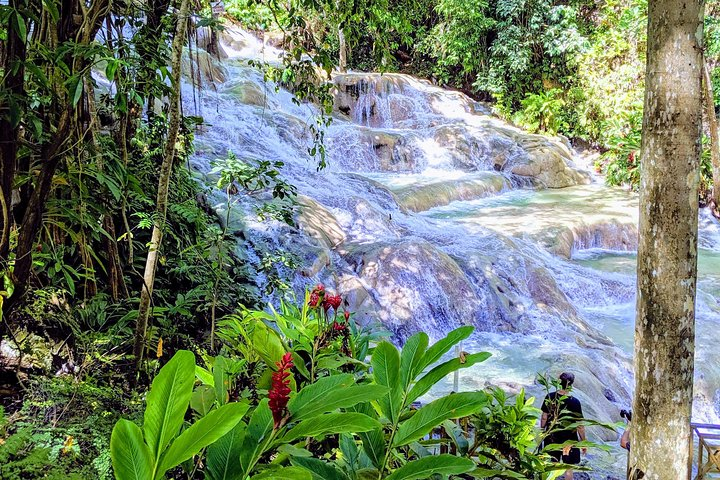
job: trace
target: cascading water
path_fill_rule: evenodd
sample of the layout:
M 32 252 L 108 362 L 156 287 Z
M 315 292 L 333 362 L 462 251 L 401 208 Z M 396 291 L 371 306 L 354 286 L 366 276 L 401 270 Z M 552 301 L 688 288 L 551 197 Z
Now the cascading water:
M 446 91 L 406 75 L 349 74 L 336 76 L 336 115 L 326 134 L 329 167 L 318 174 L 315 161 L 307 155 L 309 135 L 306 125 L 316 112 L 312 106 L 294 104 L 290 93 L 263 82 L 262 75 L 244 62 L 250 58 L 276 62 L 281 52 L 244 33 L 229 29 L 223 41 L 230 58 L 205 68 L 226 80 L 200 92 L 198 103 L 186 102 L 186 112 L 196 108 L 211 126 L 197 136 L 197 151 L 191 162 L 202 174 L 210 171 L 210 162 L 232 150 L 238 157 L 284 161 L 284 177 L 298 188 L 301 206 L 296 228 L 255 220 L 249 202 L 236 210 L 231 227 L 248 239 L 238 249 L 253 262 L 253 244 L 263 243 L 293 252 L 302 264 L 292 286 L 298 292 L 320 280 L 341 292 L 359 321 L 378 319 L 400 340 L 422 329 L 435 341 L 457 325 L 472 324 L 478 331 L 465 350 L 488 350 L 494 354 L 489 361 L 461 373 L 460 389 L 482 388 L 492 383 L 517 392 L 521 387 L 540 394 L 534 382 L 536 372 L 575 370 L 577 392 L 589 416 L 604 421 L 617 421 L 619 409 L 630 406 L 635 285 L 634 272 L 638 208 L 636 195 L 599 184 L 573 164 L 573 154 L 562 141 L 526 133 L 489 115 L 485 107 L 458 93 Z M 695 412 L 697 421 L 720 421 L 720 349 L 716 348 L 720 326 L 720 226 L 710 215 L 702 214 L 701 225 Z M 595 439 L 615 440 L 615 433 L 595 429 Z M 188 83 L 185 98 L 194 98 Z

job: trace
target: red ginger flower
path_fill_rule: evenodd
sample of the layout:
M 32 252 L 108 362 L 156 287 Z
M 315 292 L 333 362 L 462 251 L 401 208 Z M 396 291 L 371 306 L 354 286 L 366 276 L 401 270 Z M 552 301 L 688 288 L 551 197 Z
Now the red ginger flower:
M 342 302 L 341 295 L 327 295 L 323 302 L 323 306 L 326 311 L 332 308 L 336 311 L 338 310 Z
M 293 367 L 292 354 L 288 352 L 283 355 L 281 362 L 276 362 L 278 370 L 272 374 L 272 384 L 268 395 L 269 399 L 268 405 L 272 412 L 274 421 L 274 428 L 276 429 L 280 427 L 287 412 L 287 404 L 289 400 L 289 395 L 291 391 L 289 387 L 291 374 L 289 370 Z
M 344 313 L 344 317 L 347 323 L 348 320 L 349 321 L 350 316 L 350 312 L 347 310 L 345 310 Z
M 310 298 L 308 302 L 308 305 L 313 308 L 318 306 L 320 302 L 320 299 L 319 294 L 313 291 L 310 296 Z
M 308 304 L 310 307 L 314 308 L 320 305 L 322 297 L 325 295 L 325 288 L 323 284 L 319 283 L 314 288 L 311 292 L 310 297 Z

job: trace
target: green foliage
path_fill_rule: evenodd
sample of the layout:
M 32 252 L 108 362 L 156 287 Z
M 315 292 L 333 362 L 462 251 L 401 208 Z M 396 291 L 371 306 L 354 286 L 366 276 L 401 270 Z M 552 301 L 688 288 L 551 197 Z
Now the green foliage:
M 96 377 L 80 377 L 82 381 L 66 376 L 49 379 L 30 380 L 26 385 L 27 391 L 21 408 L 5 419 L 0 414 L 0 478 L 17 479 L 51 478 L 59 480 L 63 478 L 109 480 L 112 476 L 109 449 L 109 435 L 116 420 L 118 411 L 132 412 L 132 404 L 113 387 L 105 385 L 99 386 Z M 84 364 L 81 368 L 91 370 L 91 364 Z
M 23 429 L 3 440 L 0 446 L 0 478 L 11 480 L 20 480 L 40 478 L 59 480 L 66 478 L 72 480 L 82 480 L 90 471 L 70 473 L 73 461 L 65 455 L 58 461 L 51 458 L 51 449 L 47 447 L 39 447 L 34 444 L 32 431 L 28 429 Z
M 113 430 L 110 447 L 115 475 L 118 480 L 133 479 L 163 479 L 167 471 L 190 459 L 204 448 L 213 443 L 234 428 L 250 407 L 244 403 L 234 403 L 221 406 L 202 417 L 185 430 L 180 433 L 192 394 L 195 372 L 194 354 L 187 351 L 179 351 L 160 371 L 154 380 L 147 398 L 143 430 L 129 420 L 121 419 Z
M 517 112 L 513 118 L 515 122 L 532 132 L 543 132 L 551 135 L 555 135 L 562 130 L 567 129 L 567 124 L 563 122 L 562 114 L 566 103 L 562 96 L 562 91 L 559 89 L 551 89 L 551 90 L 535 94 L 529 92 L 521 103 L 521 110 Z
M 262 31 L 267 30 L 276 24 L 273 14 L 273 10 L 261 2 L 254 0 L 230 0 L 223 3 L 227 13 L 231 18 L 250 30 L 257 30 Z
M 579 12 L 582 2 L 572 2 L 566 5 L 557 5 L 545 0 L 522 1 L 508 0 L 489 2 L 474 0 L 439 0 L 436 7 L 440 19 L 420 45 L 424 52 L 438 61 L 434 73 L 443 83 L 494 95 L 500 111 L 509 112 L 518 108 L 526 95 L 539 94 L 544 90 L 571 83 L 577 55 L 586 48 L 587 40 Z

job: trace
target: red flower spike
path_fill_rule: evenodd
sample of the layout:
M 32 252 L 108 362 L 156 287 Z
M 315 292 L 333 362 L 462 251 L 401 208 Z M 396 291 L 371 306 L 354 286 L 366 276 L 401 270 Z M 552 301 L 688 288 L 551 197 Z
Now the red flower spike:
M 332 308 L 336 311 L 338 310 L 342 302 L 342 299 L 340 295 L 327 295 L 323 302 L 323 306 L 326 311 Z
M 350 316 L 350 312 L 347 310 L 345 310 L 344 313 L 344 317 L 347 323 L 348 320 L 349 321 Z
M 310 294 L 310 298 L 308 304 L 310 307 L 314 308 L 318 306 L 320 302 L 320 298 L 318 294 L 314 291 Z
M 291 374 L 289 370 L 293 367 L 292 354 L 287 351 L 283 356 L 280 362 L 276 362 L 278 370 L 272 374 L 272 378 L 271 387 L 268 394 L 269 400 L 268 405 L 273 415 L 275 429 L 279 428 L 282 424 L 287 411 L 287 404 L 289 400 L 289 395 L 291 391 L 289 387 Z

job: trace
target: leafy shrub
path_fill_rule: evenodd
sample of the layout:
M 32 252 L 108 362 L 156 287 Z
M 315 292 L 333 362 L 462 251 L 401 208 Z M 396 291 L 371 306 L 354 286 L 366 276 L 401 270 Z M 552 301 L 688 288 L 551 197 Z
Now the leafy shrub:
M 562 91 L 559 89 L 552 89 L 548 91 L 536 94 L 527 94 L 521 103 L 522 108 L 513 118 L 514 121 L 532 132 L 542 132 L 554 135 L 568 127 L 563 123 L 562 112 L 566 104 L 562 96 Z
M 195 366 L 194 354 L 187 351 L 179 351 L 160 371 L 156 377 L 148 394 L 143 426 L 143 430 L 131 421 L 122 419 L 115 425 L 110 443 L 110 450 L 116 478 L 120 480 L 131 479 L 163 479 L 167 471 L 190 459 L 201 450 L 221 437 L 231 430 L 248 410 L 249 404 L 237 403 L 224 405 L 204 416 L 180 433 L 192 394 Z

